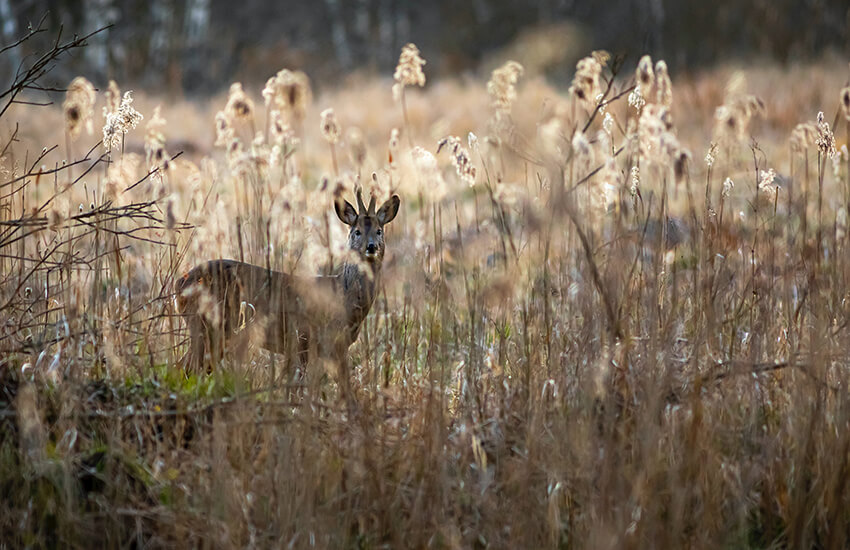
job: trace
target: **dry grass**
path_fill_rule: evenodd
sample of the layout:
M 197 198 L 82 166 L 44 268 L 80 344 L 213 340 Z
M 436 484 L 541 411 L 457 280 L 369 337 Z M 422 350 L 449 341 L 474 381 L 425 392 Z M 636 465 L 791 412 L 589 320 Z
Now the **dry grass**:
M 302 115 L 269 113 L 258 90 L 239 90 L 201 105 L 136 94 L 135 106 L 146 118 L 111 151 L 98 144 L 99 134 L 63 135 L 62 112 L 17 105 L 2 116 L 20 128 L 0 160 L 0 306 L 0 489 L 0 539 L 13 546 L 194 546 L 503 548 L 508 547 L 845 547 L 850 539 L 848 356 L 847 153 L 832 162 L 823 129 L 791 144 L 791 131 L 823 110 L 832 127 L 845 67 L 829 60 L 811 67 L 722 69 L 673 81 L 673 103 L 644 89 L 642 112 L 628 104 L 634 75 L 612 75 L 610 59 L 600 73 L 566 91 L 519 78 L 516 93 L 475 81 L 429 82 L 424 90 L 403 87 L 404 108 L 393 100 L 391 80 L 359 81 L 318 95 Z M 383 289 L 350 356 L 358 410 L 352 414 L 338 401 L 333 365 L 310 364 L 307 384 L 295 384 L 281 359 L 258 350 L 226 360 L 211 376 L 187 376 L 176 368 L 186 339 L 171 296 L 173 279 L 201 260 L 228 256 L 291 272 L 315 273 L 331 269 L 344 254 L 344 230 L 331 213 L 336 186 L 402 196 L 402 213 L 388 230 Z M 319 113 L 333 107 L 341 138 L 332 144 L 322 138 Z M 714 112 L 723 103 L 738 119 L 715 125 Z M 61 146 L 33 163 L 33 152 L 55 142 Z M 102 126 L 103 94 L 98 94 L 93 126 Z M 610 126 L 597 108 L 599 93 L 613 117 Z M 840 119 L 837 146 L 847 142 L 847 123 Z M 450 134 L 461 138 L 438 151 L 437 142 Z M 159 102 L 163 119 L 146 128 Z M 784 176 L 763 178 L 769 168 Z

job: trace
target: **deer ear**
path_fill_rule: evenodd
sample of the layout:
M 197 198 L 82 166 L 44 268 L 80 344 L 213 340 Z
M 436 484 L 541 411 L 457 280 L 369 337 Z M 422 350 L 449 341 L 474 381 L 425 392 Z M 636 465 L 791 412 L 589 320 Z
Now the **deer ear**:
M 399 210 L 400 200 L 397 195 L 394 195 L 381 206 L 376 215 L 376 218 L 381 225 L 384 225 L 392 221 L 396 216 Z
M 334 202 L 335 211 L 340 220 L 347 225 L 352 226 L 356 223 L 357 217 L 357 213 L 353 206 L 342 198 L 337 198 Z

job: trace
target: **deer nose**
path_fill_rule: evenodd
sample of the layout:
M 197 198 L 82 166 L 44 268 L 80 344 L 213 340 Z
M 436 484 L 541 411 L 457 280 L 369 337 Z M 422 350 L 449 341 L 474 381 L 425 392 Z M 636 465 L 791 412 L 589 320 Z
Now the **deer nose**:
M 366 248 L 366 252 L 369 254 L 373 254 L 377 252 L 377 245 L 374 243 L 369 243 Z

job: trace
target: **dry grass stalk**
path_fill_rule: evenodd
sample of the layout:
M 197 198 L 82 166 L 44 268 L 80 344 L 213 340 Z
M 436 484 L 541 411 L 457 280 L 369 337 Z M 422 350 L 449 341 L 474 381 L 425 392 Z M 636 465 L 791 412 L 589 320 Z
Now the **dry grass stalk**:
M 771 105 L 768 125 L 752 124 L 766 109 L 736 76 L 724 92 L 719 69 L 676 89 L 663 63 L 643 58 L 632 80 L 615 78 L 598 117 L 590 119 L 569 96 L 537 80 L 516 89 L 520 70 L 511 65 L 487 88 L 447 82 L 428 87 L 400 131 L 398 112 L 373 106 L 389 92 L 380 80 L 322 95 L 335 109 L 334 125 L 306 107 L 310 89 L 305 76 L 282 70 L 264 89 L 265 121 L 239 87 L 218 115 L 169 105 L 149 114 L 145 135 L 133 133 L 116 84 L 109 87 L 106 111 L 112 127 L 109 156 L 77 159 L 74 178 L 50 150 L 27 157 L 21 132 L 0 155 L 0 487 L 0 539 L 11 546 L 90 545 L 95 531 L 102 546 L 329 547 L 847 547 L 847 480 L 850 414 L 841 393 L 850 381 L 848 360 L 846 162 L 824 163 L 843 142 L 823 118 L 798 125 L 797 113 L 828 110 L 844 84 L 825 66 L 748 68 L 748 81 Z M 341 378 L 316 344 L 298 371 L 300 326 L 282 355 L 263 352 L 260 313 L 275 302 L 249 297 L 224 301 L 199 290 L 196 304 L 209 322 L 227 320 L 231 333 L 209 332 L 201 338 L 251 336 L 245 349 L 232 349 L 211 375 L 186 374 L 176 366 L 190 340 L 175 310 L 173 288 L 186 266 L 211 257 L 242 257 L 254 266 L 256 287 L 278 272 L 298 280 L 363 262 L 346 251 L 349 236 L 329 211 L 339 193 L 363 186 L 381 197 L 399 193 L 412 213 L 393 223 L 381 280 L 367 278 L 374 300 L 348 353 L 350 370 Z M 214 118 L 220 149 L 171 162 L 167 198 L 154 201 L 145 185 L 148 169 L 183 130 L 201 133 Z M 597 110 L 594 75 L 605 57 L 590 55 L 573 87 Z M 59 110 L 22 120 L 22 128 L 36 129 L 66 116 Z M 299 297 L 329 312 L 344 299 L 305 293 Z M 327 140 L 349 153 L 334 177 Z M 102 182 L 120 202 L 108 206 L 90 192 Z M 707 151 L 705 163 L 691 164 L 685 147 Z M 320 315 L 302 315 L 310 328 L 328 329 Z M 353 406 L 339 404 L 340 385 L 349 385 Z M 248 287 L 244 279 L 225 286 L 230 298 Z M 494 109 L 507 126 L 491 128 Z M 435 144 L 418 135 L 452 136 Z M 808 190 L 812 176 L 818 177 L 818 197 Z M 336 117 L 358 128 L 343 133 Z M 268 131 L 254 132 L 249 114 Z M 800 84 L 823 81 L 822 92 Z

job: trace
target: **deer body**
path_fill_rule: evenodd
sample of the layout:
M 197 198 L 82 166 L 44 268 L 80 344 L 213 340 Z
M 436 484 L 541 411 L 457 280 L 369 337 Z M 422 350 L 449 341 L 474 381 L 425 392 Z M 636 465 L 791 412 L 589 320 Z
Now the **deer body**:
M 304 366 L 312 349 L 322 357 L 336 360 L 340 369 L 340 384 L 347 386 L 347 349 L 357 339 L 362 323 L 371 309 L 379 283 L 384 252 L 383 226 L 394 218 L 398 211 L 399 199 L 394 195 L 376 211 L 374 197 L 366 209 L 358 192 L 359 213 L 346 201 L 336 200 L 335 209 L 339 218 L 351 227 L 348 244 L 361 261 L 345 263 L 339 276 L 300 277 L 233 260 L 214 260 L 195 267 L 177 282 L 177 299 L 180 312 L 187 320 L 190 335 L 190 347 L 185 363 L 191 369 L 212 368 L 223 357 L 225 350 L 240 347 L 251 341 L 264 349 L 297 358 Z

